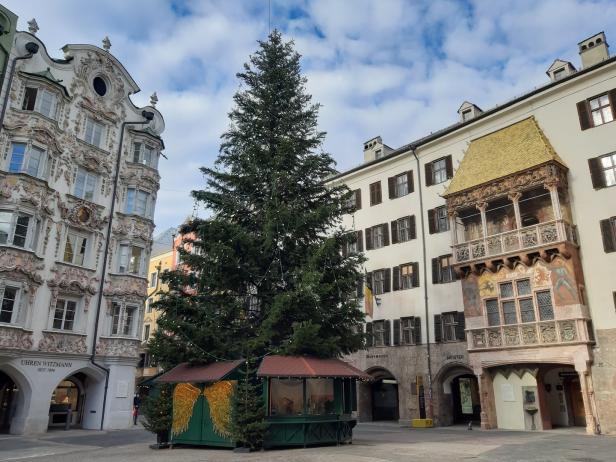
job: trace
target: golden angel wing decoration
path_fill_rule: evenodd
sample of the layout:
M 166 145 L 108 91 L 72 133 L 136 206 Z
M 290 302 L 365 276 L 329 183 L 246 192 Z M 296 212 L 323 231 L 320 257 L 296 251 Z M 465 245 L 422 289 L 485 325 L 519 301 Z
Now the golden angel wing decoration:
M 176 435 L 185 431 L 188 427 L 191 417 L 192 417 L 194 405 L 200 394 L 200 390 L 189 383 L 180 383 L 175 386 L 173 397 L 173 412 L 172 435 Z

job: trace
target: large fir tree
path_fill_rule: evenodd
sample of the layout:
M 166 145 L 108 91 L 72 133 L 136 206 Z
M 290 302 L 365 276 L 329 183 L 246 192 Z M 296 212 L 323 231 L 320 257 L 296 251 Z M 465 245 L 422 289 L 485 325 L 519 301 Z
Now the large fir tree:
M 214 168 L 201 168 L 208 182 L 205 190 L 193 191 L 192 195 L 212 212 L 211 219 L 191 221 L 182 229 L 194 251 L 182 251 L 182 261 L 189 271 L 176 271 L 163 277 L 171 289 L 157 304 L 162 313 L 158 321 L 159 329 L 149 349 L 163 365 L 173 365 L 183 361 L 202 362 L 243 357 L 258 358 L 267 353 L 315 355 L 321 357 L 335 357 L 355 351 L 363 344 L 360 324 L 363 318 L 355 297 L 363 256 L 340 252 L 349 237 L 341 228 L 341 217 L 348 209 L 349 191 L 343 186 L 326 186 L 325 181 L 335 172 L 333 159 L 321 150 L 325 133 L 318 130 L 317 121 L 319 105 L 313 103 L 305 88 L 306 80 L 300 72 L 300 55 L 294 50 L 292 42 L 285 42 L 278 31 L 273 31 L 237 76 L 242 84 L 235 95 L 229 129 L 223 135 L 219 156 Z

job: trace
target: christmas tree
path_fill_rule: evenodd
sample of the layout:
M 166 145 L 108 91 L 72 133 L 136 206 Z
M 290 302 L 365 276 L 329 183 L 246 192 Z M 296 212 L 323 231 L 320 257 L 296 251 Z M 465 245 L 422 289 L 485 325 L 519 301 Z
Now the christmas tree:
M 159 328 L 149 349 L 162 365 L 171 366 L 183 361 L 210 362 L 222 359 L 259 358 L 268 353 L 336 357 L 356 351 L 363 343 L 360 325 L 364 317 L 355 298 L 363 256 L 341 251 L 356 236 L 341 229 L 341 216 L 349 210 L 350 191 L 343 185 L 326 185 L 326 181 L 335 173 L 333 158 L 321 149 L 325 134 L 317 129 L 318 106 L 305 91 L 306 78 L 301 75 L 300 59 L 291 42 L 285 42 L 278 31 L 273 31 L 238 74 L 240 88 L 234 97 L 234 107 L 229 114 L 230 126 L 223 135 L 219 155 L 214 168 L 201 168 L 206 178 L 206 188 L 192 193 L 193 197 L 211 211 L 211 219 L 193 219 L 182 228 L 186 244 L 181 252 L 184 268 L 163 276 L 170 289 L 156 306 L 162 313 L 158 321 Z M 249 384 L 238 384 L 238 394 L 244 385 L 255 400 L 257 383 L 252 378 Z M 244 412 L 244 425 L 249 420 Z

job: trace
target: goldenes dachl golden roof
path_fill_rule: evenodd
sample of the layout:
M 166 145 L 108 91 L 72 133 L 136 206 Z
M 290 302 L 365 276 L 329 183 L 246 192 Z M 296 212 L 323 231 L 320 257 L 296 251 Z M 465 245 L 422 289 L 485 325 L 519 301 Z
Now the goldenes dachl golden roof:
M 565 164 L 555 151 L 533 116 L 474 140 L 470 144 L 444 195 L 446 196 L 499 179 L 530 168 L 535 167 L 550 161 L 557 161 L 566 168 Z

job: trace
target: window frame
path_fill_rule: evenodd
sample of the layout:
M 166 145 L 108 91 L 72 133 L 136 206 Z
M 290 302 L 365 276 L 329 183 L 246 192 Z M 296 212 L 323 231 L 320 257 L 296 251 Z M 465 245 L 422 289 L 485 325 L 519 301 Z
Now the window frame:
M 616 151 L 611 153 L 598 156 L 598 158 L 600 173 L 602 176 L 604 187 L 609 187 L 616 186 Z M 611 166 L 607 167 L 603 165 L 603 159 L 610 159 Z M 607 174 L 608 171 L 611 171 L 612 175 L 611 179 L 612 183 L 608 183 L 610 180 Z
M 65 234 L 64 244 L 64 248 L 62 254 L 62 263 L 65 263 L 77 266 L 84 267 L 88 267 L 89 258 L 91 243 L 91 235 L 75 229 L 73 228 L 68 228 Z M 75 250 L 76 246 L 73 244 L 73 256 L 72 261 L 67 261 L 66 256 L 67 246 L 69 238 L 71 235 L 78 239 L 84 239 L 86 240 L 82 263 L 75 263 L 75 257 L 79 254 Z M 81 242 L 80 248 L 83 248 L 83 242 Z
M 146 272 L 145 258 L 146 256 L 146 249 L 144 245 L 140 245 L 132 242 L 120 242 L 118 246 L 118 256 L 117 260 L 118 262 L 116 268 L 118 274 L 125 274 L 143 277 Z M 139 267 L 137 272 L 129 271 L 134 248 L 140 249 Z M 127 247 L 125 270 L 122 270 L 123 260 L 123 255 L 122 248 Z
M 22 288 L 22 284 L 11 280 L 3 280 L 0 286 L 0 325 L 14 325 L 18 324 L 21 306 Z M 15 290 L 15 295 L 12 301 L 11 312 L 9 321 L 2 321 L 2 313 L 8 311 L 4 309 L 4 305 L 6 290 L 7 288 Z
M 151 332 L 151 325 L 150 323 L 146 323 L 145 325 L 144 323 L 144 328 L 142 340 L 143 342 L 147 342 L 149 339 Z
M 134 140 L 132 144 L 132 153 L 131 162 L 145 166 L 154 169 L 158 169 L 159 156 L 159 152 L 157 148 L 148 143 L 144 140 L 138 139 L 140 140 Z M 150 158 L 149 162 L 145 162 L 146 158 L 145 153 L 150 152 Z M 137 152 L 136 146 L 139 145 L 139 149 Z
M 445 157 L 432 161 L 432 183 L 430 184 L 434 185 L 443 183 L 448 180 L 447 169 L 447 162 Z M 442 163 L 442 168 L 440 167 Z M 439 168 L 435 167 L 439 166 Z
M 93 117 L 87 116 L 84 126 L 84 130 L 83 141 L 90 145 L 103 150 L 104 143 L 107 133 L 107 127 L 104 123 L 96 121 Z M 99 144 L 94 143 L 95 139 L 95 128 L 100 127 Z M 91 136 L 88 135 L 89 126 L 92 126 Z
M 597 127 L 613 121 L 614 121 L 614 107 L 613 107 L 609 92 L 606 92 L 587 99 L 587 103 L 589 118 L 592 123 L 592 127 Z M 611 118 L 610 120 L 605 120 L 604 113 L 603 111 L 608 107 Z M 601 123 L 596 124 L 594 114 L 599 113 L 601 119 Z M 592 107 L 592 102 L 597 100 L 598 107 L 594 109 Z M 607 100 L 607 104 L 603 105 L 601 103 L 601 99 L 605 97 Z
M 382 195 L 382 191 L 381 180 L 374 182 L 369 185 L 370 201 L 370 206 L 375 206 L 380 204 L 383 202 Z
M 498 292 L 496 297 L 490 297 L 483 299 L 483 311 L 486 327 L 496 327 L 516 325 L 532 324 L 547 321 L 552 321 L 555 319 L 554 308 L 554 298 L 551 288 L 533 288 L 531 278 L 525 277 L 517 279 L 512 279 L 498 283 Z M 542 293 L 548 293 L 551 309 L 551 318 L 542 318 L 538 297 Z M 514 303 L 515 322 L 507 322 L 504 303 Z M 491 318 L 488 309 L 488 303 L 496 302 L 497 310 L 494 314 L 498 315 L 498 324 L 491 323 Z M 533 308 L 532 312 L 533 319 L 529 320 L 523 313 L 530 313 L 530 310 L 522 310 L 522 302 L 531 300 Z M 501 288 L 507 284 L 511 284 L 511 296 L 503 296 Z M 526 281 L 528 284 L 528 292 L 522 294 L 519 288 L 521 283 Z
M 57 120 L 59 98 L 57 92 L 52 91 L 37 85 L 25 85 L 24 98 L 22 102 L 21 110 L 31 112 L 35 112 L 45 117 L 53 120 Z M 43 98 L 39 96 L 41 94 L 46 94 L 52 97 L 49 114 L 47 114 L 41 111 L 42 102 Z M 28 98 L 28 90 L 34 90 L 37 92 L 34 96 L 34 103 L 31 110 L 26 107 L 31 104 L 26 104 L 26 98 Z
M 28 141 L 12 140 L 10 143 L 10 150 L 8 158 L 8 162 L 7 171 L 10 173 L 18 173 L 27 175 L 37 179 L 46 180 L 49 155 L 47 148 L 42 146 L 39 144 L 34 144 Z M 15 145 L 20 145 L 24 146 L 23 153 L 19 154 L 22 156 L 18 169 L 13 168 L 15 152 Z M 37 150 L 41 154 L 38 160 L 37 169 L 34 175 L 30 170 L 30 163 L 32 160 L 32 152 Z
M 130 302 L 121 301 L 117 300 L 113 300 L 111 303 L 109 335 L 113 337 L 135 338 L 139 338 L 141 332 L 137 328 L 139 324 L 140 313 L 138 304 Z M 126 322 L 130 320 L 128 324 Z
M 414 315 L 409 317 L 404 317 L 400 318 L 400 345 L 417 345 L 417 334 L 415 326 L 415 319 Z M 405 341 L 405 333 L 409 332 L 408 333 L 409 341 Z
M 399 290 L 404 290 L 411 289 L 418 286 L 417 282 L 418 276 L 415 271 L 417 267 L 414 263 L 408 263 L 399 265 Z M 410 269 L 410 272 L 407 272 L 407 274 L 403 274 L 404 269 Z
M 454 269 L 454 263 L 453 254 L 446 254 L 434 258 L 433 280 L 433 284 L 444 284 L 454 282 L 458 279 Z M 442 264 L 444 260 L 447 260 L 447 265 Z
M 157 286 L 158 280 L 158 270 L 155 271 L 151 272 L 150 273 L 149 282 L 149 286 L 150 288 L 154 288 Z
M 460 340 L 457 337 L 458 316 L 458 312 L 446 312 L 441 314 L 442 342 L 456 342 Z M 452 338 L 448 338 L 447 333 L 453 333 Z M 447 318 L 450 322 L 445 323 Z
M 372 330 L 373 342 L 372 346 L 379 347 L 390 346 L 385 343 L 386 338 L 386 333 L 385 320 L 378 320 L 372 322 Z
M 99 181 L 99 175 L 83 167 L 78 166 L 75 178 L 73 189 L 73 195 L 83 200 L 94 202 L 97 198 L 97 193 Z M 93 179 L 94 183 L 91 191 L 92 195 L 90 198 L 86 197 L 88 192 L 88 179 Z M 77 190 L 79 182 L 80 174 L 82 174 L 83 180 L 83 189 L 82 194 L 79 194 Z
M 126 197 L 124 207 L 124 214 L 134 215 L 148 219 L 152 219 L 154 206 L 154 200 L 153 195 L 150 191 L 134 186 L 128 186 L 126 192 Z M 140 194 L 145 194 L 145 207 L 143 213 L 140 213 L 137 209 L 138 199 Z M 132 200 L 131 197 L 131 190 L 132 192 Z
M 79 298 L 61 294 L 55 300 L 51 317 L 51 329 L 56 331 L 69 332 L 79 332 L 78 325 L 81 305 L 81 301 Z M 73 318 L 69 321 L 72 323 L 70 330 L 65 327 L 67 312 L 68 312 L 67 308 L 69 303 L 74 303 Z M 56 316 L 58 309 L 58 302 L 63 301 L 61 324 L 60 327 L 56 327 L 56 320 L 59 320 Z
M 16 209 L 0 208 L 0 213 L 6 213 L 11 215 L 11 220 L 9 224 L 6 242 L 0 244 L 0 245 L 13 247 L 31 251 L 36 253 L 38 245 L 38 240 L 41 220 L 33 213 L 24 210 Z M 28 217 L 28 223 L 25 237 L 20 235 L 19 236 L 24 238 L 24 246 L 15 243 L 16 229 L 17 231 L 18 226 L 23 226 L 18 223 L 19 217 Z

